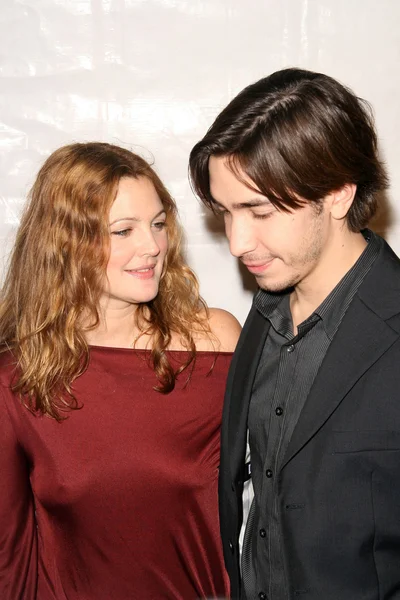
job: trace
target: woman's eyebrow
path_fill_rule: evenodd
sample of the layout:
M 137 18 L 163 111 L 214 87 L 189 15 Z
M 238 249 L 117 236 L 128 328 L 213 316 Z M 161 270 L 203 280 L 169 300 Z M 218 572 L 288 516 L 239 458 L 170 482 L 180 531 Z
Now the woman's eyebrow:
M 114 221 L 110 223 L 110 226 L 118 222 L 123 221 L 129 221 L 140 222 L 141 219 L 140 219 L 136 217 L 124 217 L 116 219 Z M 154 216 L 152 220 L 153 220 L 165 213 L 166 215 L 166 213 L 165 209 L 162 209 Z

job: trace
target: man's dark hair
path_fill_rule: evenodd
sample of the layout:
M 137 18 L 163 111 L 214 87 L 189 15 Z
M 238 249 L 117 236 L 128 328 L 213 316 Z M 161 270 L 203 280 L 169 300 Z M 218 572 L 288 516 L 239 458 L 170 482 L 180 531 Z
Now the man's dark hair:
M 190 155 L 189 168 L 193 189 L 204 203 L 213 209 L 214 202 L 210 190 L 208 164 L 210 156 L 226 156 L 233 172 L 243 181 L 243 174 L 248 176 L 256 188 L 279 209 L 285 211 L 299 207 L 305 201 L 318 202 L 328 194 L 350 183 L 357 185 L 355 198 L 347 216 L 348 227 L 353 231 L 359 231 L 365 227 L 377 210 L 377 192 L 387 187 L 388 182 L 384 167 L 377 154 L 377 138 L 370 106 L 367 102 L 355 96 L 353 92 L 329 76 L 295 68 L 289 68 L 274 73 L 247 87 L 236 96 L 218 116 L 202 140 L 195 145 Z

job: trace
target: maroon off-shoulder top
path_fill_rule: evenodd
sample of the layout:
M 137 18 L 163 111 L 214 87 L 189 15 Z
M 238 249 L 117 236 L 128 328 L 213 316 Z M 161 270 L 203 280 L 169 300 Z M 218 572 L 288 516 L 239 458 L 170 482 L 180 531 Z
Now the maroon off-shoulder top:
M 63 422 L 31 414 L 10 390 L 13 369 L 9 353 L 0 357 L 0 600 L 189 600 L 228 596 L 228 581 L 224 568 L 219 532 L 217 493 L 220 424 L 224 389 L 231 353 L 200 352 L 189 383 L 185 386 L 186 372 L 181 375 L 174 391 L 166 396 L 152 389 L 158 383 L 149 365 L 147 351 L 91 347 L 89 368 L 74 384 L 74 391 L 82 406 L 81 410 L 71 411 Z M 183 354 L 171 352 L 171 357 L 178 361 Z

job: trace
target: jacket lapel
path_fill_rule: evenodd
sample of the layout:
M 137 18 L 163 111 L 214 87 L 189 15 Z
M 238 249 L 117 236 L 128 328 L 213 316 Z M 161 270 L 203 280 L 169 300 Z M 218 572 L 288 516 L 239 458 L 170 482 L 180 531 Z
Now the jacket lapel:
M 322 426 L 334 411 L 354 384 L 380 357 L 399 337 L 398 333 L 394 330 L 379 316 L 369 308 L 356 296 L 350 306 L 333 340 L 323 361 L 296 426 L 283 460 L 282 467 L 295 455 Z

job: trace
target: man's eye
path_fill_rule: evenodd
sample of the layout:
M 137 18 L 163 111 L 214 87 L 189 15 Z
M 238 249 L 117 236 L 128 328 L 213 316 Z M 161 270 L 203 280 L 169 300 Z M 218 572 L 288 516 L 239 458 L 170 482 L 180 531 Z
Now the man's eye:
M 266 213 L 259 213 L 261 214 L 255 213 L 253 213 L 253 217 L 256 219 L 266 219 L 273 215 L 273 211 L 270 211 Z

